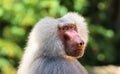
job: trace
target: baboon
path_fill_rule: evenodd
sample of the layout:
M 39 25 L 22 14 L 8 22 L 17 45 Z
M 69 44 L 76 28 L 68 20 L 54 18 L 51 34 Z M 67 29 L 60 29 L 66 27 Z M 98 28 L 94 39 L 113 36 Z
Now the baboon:
M 55 19 L 51 17 L 46 17 L 42 19 L 35 25 L 30 34 L 28 40 L 22 60 L 18 69 L 18 70 L 17 74 L 87 74 L 87 72 L 83 66 L 77 61 L 77 58 L 79 58 L 83 56 L 84 52 L 88 39 L 88 32 L 87 25 L 83 17 L 74 12 L 69 12 L 71 13 L 68 13 L 64 16 L 60 18 L 56 19 Z

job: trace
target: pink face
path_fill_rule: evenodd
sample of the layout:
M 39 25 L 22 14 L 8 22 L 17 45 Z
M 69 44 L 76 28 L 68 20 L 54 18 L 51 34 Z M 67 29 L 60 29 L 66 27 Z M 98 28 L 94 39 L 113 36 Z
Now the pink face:
M 84 42 L 81 38 L 77 31 L 76 25 L 74 24 L 65 24 L 61 26 L 60 24 L 58 27 L 58 33 L 61 40 L 63 44 L 65 49 L 65 53 L 69 56 L 78 57 L 82 56 L 84 52 Z

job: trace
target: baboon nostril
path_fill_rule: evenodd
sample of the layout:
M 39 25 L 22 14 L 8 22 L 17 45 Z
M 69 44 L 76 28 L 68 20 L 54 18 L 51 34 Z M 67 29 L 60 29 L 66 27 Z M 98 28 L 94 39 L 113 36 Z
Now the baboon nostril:
M 83 45 L 84 45 L 84 42 L 83 41 L 78 44 Z
M 84 42 L 82 41 L 76 45 L 81 46 L 85 45 L 84 44 Z

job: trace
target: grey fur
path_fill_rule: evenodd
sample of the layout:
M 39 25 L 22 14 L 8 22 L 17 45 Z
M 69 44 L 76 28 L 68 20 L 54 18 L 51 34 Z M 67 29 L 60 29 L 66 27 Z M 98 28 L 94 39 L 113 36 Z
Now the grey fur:
M 36 62 L 32 63 L 34 64 L 31 64 L 35 66 L 32 66 L 31 71 L 30 69 L 29 74 L 87 74 L 86 70 L 85 70 L 81 64 L 75 59 L 69 60 L 62 57 L 56 57 L 52 58 L 45 57 L 38 59 L 37 58 Z

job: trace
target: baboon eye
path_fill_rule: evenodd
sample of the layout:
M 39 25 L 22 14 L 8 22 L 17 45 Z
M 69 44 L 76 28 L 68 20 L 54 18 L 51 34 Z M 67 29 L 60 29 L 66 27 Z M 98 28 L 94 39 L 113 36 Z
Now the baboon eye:
M 75 29 L 75 25 L 71 25 L 70 27 L 71 29 Z
M 64 29 L 62 30 L 68 30 L 70 28 L 66 26 L 62 28 Z

